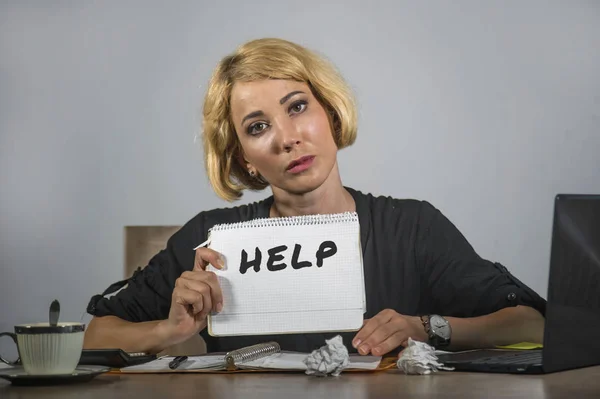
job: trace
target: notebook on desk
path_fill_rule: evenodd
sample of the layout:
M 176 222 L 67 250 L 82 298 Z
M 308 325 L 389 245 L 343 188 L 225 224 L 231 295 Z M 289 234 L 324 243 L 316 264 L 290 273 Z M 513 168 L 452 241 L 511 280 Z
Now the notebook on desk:
M 121 368 L 120 373 L 155 373 L 194 372 L 198 373 L 256 371 L 306 371 L 304 360 L 309 354 L 305 353 L 281 351 L 279 345 L 275 342 L 268 342 L 262 344 L 254 345 L 224 354 L 209 354 L 197 356 L 190 356 L 174 369 L 168 367 L 174 358 L 169 356 L 160 358 L 144 364 Z M 375 356 L 364 356 L 353 354 L 350 358 L 350 363 L 344 371 L 370 371 L 383 370 L 395 366 L 395 358 L 391 361 Z
M 498 350 L 479 350 L 439 356 L 440 361 L 458 371 L 473 371 L 538 374 L 596 365 L 600 365 L 600 346 L 598 342 L 600 329 L 600 195 L 558 195 L 555 200 L 547 304 L 545 319 L 544 344 L 542 349 L 522 351 Z

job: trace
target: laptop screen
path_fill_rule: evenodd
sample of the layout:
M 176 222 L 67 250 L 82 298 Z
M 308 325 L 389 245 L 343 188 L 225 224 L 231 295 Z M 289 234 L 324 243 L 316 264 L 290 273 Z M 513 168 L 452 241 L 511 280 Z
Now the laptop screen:
M 600 196 L 584 195 L 557 195 L 555 202 L 555 206 L 552 239 L 544 347 L 544 371 L 554 371 L 589 365 L 600 364 Z

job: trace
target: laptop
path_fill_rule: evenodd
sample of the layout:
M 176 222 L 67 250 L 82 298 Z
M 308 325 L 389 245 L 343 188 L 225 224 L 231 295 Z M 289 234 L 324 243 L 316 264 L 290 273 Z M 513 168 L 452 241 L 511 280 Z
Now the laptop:
M 539 374 L 578 368 L 600 364 L 600 195 L 572 195 L 562 194 L 555 196 L 548 290 L 543 349 L 535 350 L 479 350 L 439 355 L 440 361 L 458 371 L 474 371 L 508 373 Z

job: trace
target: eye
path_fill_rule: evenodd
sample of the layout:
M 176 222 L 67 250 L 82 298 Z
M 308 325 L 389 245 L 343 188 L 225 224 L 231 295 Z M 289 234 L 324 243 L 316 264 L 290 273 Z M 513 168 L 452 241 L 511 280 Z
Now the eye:
M 248 126 L 247 131 L 248 134 L 253 135 L 257 135 L 264 131 L 268 126 L 265 122 L 255 122 Z
M 297 114 L 301 113 L 305 110 L 307 106 L 307 102 L 305 100 L 301 100 L 292 104 L 289 108 L 289 113 L 292 114 Z

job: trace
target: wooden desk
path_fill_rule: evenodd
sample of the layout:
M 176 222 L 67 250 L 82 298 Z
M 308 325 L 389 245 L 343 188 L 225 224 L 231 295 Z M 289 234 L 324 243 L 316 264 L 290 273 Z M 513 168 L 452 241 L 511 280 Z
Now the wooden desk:
M 107 374 L 99 376 L 90 382 L 74 385 L 47 387 L 11 387 L 6 380 L 0 382 L 0 397 L 4 399 L 53 398 L 137 398 L 237 398 L 281 398 L 285 399 L 325 397 L 329 399 L 338 398 L 378 398 L 383 397 L 406 398 L 413 397 L 436 398 L 477 398 L 500 397 L 547 398 L 600 398 L 600 366 L 596 367 L 537 376 L 447 372 L 424 376 L 407 376 L 397 370 L 378 373 L 345 373 L 339 377 L 319 378 L 297 373 L 210 374 L 191 374 L 129 375 Z

